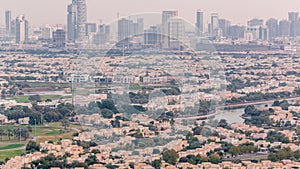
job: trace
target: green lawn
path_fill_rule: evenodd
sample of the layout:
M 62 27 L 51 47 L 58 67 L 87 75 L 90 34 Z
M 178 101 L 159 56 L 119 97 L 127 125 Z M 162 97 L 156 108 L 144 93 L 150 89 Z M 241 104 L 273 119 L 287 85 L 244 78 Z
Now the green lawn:
M 20 96 L 19 96 L 15 98 L 13 98 L 16 102 L 21 103 L 29 103 L 29 99 L 28 101 L 29 97 L 30 96 L 24 95 Z
M 4 161 L 6 158 L 10 158 L 20 155 L 24 152 L 26 151 L 24 150 L 12 150 L 10 151 L 1 151 L 0 154 L 0 161 Z
M 31 126 L 32 132 L 30 133 L 30 137 L 37 136 L 57 136 L 62 134 L 65 132 L 63 127 L 62 126 L 60 122 L 56 122 L 58 123 L 52 123 L 48 125 L 50 126 L 42 126 L 36 125 L 38 126 L 32 125 Z M 1 127 L 5 132 L 9 129 L 11 129 L 13 132 L 14 129 L 19 127 L 20 126 L 10 125 L 1 126 Z M 6 134 L 2 136 L 2 141 L 0 136 L 0 142 L 18 141 L 18 139 L 12 140 L 15 138 L 11 137 L 11 140 L 9 140 Z M 24 127 L 25 129 L 26 125 L 25 125 L 21 127 Z
M 6 146 L 0 147 L 0 150 L 6 150 L 18 148 L 25 146 L 25 144 L 11 144 Z
M 68 87 L 71 85 L 68 83 L 51 83 L 39 82 L 33 83 L 35 82 L 30 83 L 32 82 L 25 82 L 27 83 L 23 82 L 25 83 L 20 82 L 20 84 L 23 84 L 30 85 L 28 86 L 32 88 L 37 87 L 53 87 L 51 88 L 60 87 Z
M 61 130 L 57 130 L 53 131 L 45 133 L 45 135 L 59 135 L 65 133 L 65 131 Z
M 10 98 L 17 101 L 15 102 L 22 103 L 29 103 L 29 97 L 31 96 L 27 95 L 22 95 L 14 98 Z M 60 98 L 62 97 L 59 95 L 41 95 L 42 100 L 44 101 L 48 99 L 55 100 L 59 99 Z
M 52 126 L 37 126 L 35 130 L 35 126 L 32 126 L 32 134 L 30 135 L 35 135 L 35 132 L 37 136 L 42 136 L 57 135 L 61 134 L 60 130 L 62 129 L 62 128 L 58 126 L 54 126 L 50 125 Z
M 37 139 L 38 143 L 39 143 L 51 140 L 53 141 L 57 141 L 61 138 L 64 139 L 68 138 L 72 138 L 74 131 L 71 131 L 65 132 L 60 122 L 55 122 L 57 123 L 52 123 L 47 126 L 36 126 L 36 129 L 34 125 L 30 127 L 32 127 L 32 132 L 30 133 L 30 137 L 37 135 Z M 10 150 L 8 149 L 13 149 L 20 148 L 26 145 L 28 141 L 23 141 L 23 138 L 21 142 L 20 143 L 18 139 L 14 140 L 8 140 L 7 136 L 5 135 L 3 136 L 2 137 L 3 141 L 0 141 L 0 161 L 3 161 L 7 158 L 11 158 L 15 156 L 21 155 L 26 150 Z M 12 130 L 18 127 L 19 126 L 10 125 L 6 125 L 8 126 L 1 126 L 1 128 L 5 131 L 9 128 Z M 73 127 L 79 127 L 77 128 L 81 127 L 76 125 L 71 125 Z M 13 137 L 10 138 L 13 139 Z

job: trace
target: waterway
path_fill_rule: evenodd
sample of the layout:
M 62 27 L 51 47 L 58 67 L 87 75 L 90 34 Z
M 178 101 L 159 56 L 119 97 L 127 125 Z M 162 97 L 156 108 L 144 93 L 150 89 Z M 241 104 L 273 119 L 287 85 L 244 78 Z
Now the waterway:
M 237 109 L 225 110 L 222 112 L 218 114 L 214 117 L 214 119 L 220 121 L 218 120 L 225 119 L 228 123 L 232 124 L 230 123 L 243 123 L 245 120 L 241 117 L 244 113 L 244 109 L 246 108 L 239 108 Z M 266 104 L 257 104 L 259 105 L 255 105 L 256 108 L 260 108 L 266 106 Z M 267 104 L 269 106 L 272 104 Z

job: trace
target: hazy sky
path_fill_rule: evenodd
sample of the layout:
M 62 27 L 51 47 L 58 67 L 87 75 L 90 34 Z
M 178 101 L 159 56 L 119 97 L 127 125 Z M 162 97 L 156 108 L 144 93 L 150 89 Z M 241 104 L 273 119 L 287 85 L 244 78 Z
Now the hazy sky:
M 195 21 L 195 11 L 198 9 L 202 9 L 205 13 L 206 22 L 207 24 L 210 13 L 214 12 L 218 12 L 221 18 L 225 18 L 230 20 L 235 24 L 246 24 L 246 21 L 255 17 L 265 19 L 272 17 L 280 19 L 287 19 L 287 12 L 292 11 L 300 11 L 300 0 L 87 0 L 88 10 L 88 20 L 91 22 L 97 22 L 101 19 L 105 24 L 117 18 L 118 11 L 122 17 L 133 13 L 152 12 L 160 12 L 163 10 L 169 10 L 173 9 L 178 10 L 180 16 L 194 23 Z M 30 23 L 34 25 L 54 24 L 66 24 L 67 6 L 72 0 L 0 0 L 0 25 L 4 25 L 4 13 L 6 9 L 12 10 L 12 16 L 15 17 L 20 14 L 25 14 Z

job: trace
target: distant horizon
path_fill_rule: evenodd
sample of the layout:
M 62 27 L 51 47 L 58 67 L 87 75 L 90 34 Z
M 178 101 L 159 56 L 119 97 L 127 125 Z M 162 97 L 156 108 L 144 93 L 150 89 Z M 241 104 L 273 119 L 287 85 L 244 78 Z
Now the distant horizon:
M 165 10 L 179 10 L 179 16 L 184 18 L 194 24 L 196 20 L 196 10 L 201 9 L 204 13 L 205 20 L 204 23 L 207 24 L 211 13 L 218 13 L 220 18 L 226 19 L 232 22 L 232 24 L 242 25 L 246 25 L 247 21 L 254 18 L 262 19 L 265 21 L 270 18 L 274 18 L 279 20 L 288 19 L 288 12 L 300 12 L 300 1 L 284 0 L 265 0 L 261 1 L 257 0 L 248 1 L 232 0 L 217 0 L 195 1 L 187 4 L 186 2 L 177 0 L 164 0 L 163 2 L 158 0 L 128 0 L 124 1 L 112 0 L 108 1 L 91 0 L 87 0 L 88 18 L 88 22 L 92 22 L 99 23 L 101 19 L 103 23 L 109 23 L 112 21 L 117 19 L 117 13 L 121 16 L 127 16 L 136 13 L 146 13 L 155 12 L 159 13 Z M 4 15 L 6 10 L 12 10 L 12 19 L 15 19 L 19 15 L 24 14 L 32 26 L 53 25 L 66 25 L 67 19 L 67 5 L 71 3 L 71 0 L 64 1 L 58 0 L 28 0 L 24 1 L 13 0 L 1 2 L 0 13 L 0 25 L 4 26 L 5 19 Z

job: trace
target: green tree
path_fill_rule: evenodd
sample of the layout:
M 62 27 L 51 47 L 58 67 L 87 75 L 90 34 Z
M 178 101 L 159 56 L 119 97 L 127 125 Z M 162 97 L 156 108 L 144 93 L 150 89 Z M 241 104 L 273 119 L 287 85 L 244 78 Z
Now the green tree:
M 41 102 L 42 100 L 41 96 L 39 95 L 33 95 L 29 96 L 28 100 L 32 103 Z
M 211 163 L 215 164 L 219 164 L 221 161 L 221 159 L 219 155 L 217 154 L 211 154 L 213 155 L 209 156 L 209 159 Z
M 229 127 L 227 121 L 225 119 L 221 119 L 218 124 L 218 127 L 226 128 Z
M 105 108 L 106 109 L 101 110 L 101 115 L 102 113 L 103 118 L 112 118 L 114 113 L 112 113 L 114 112 L 110 110 Z
M 33 152 L 41 150 L 40 149 L 40 148 L 39 144 L 34 141 L 29 141 L 27 145 L 26 146 L 26 150 L 30 152 Z
M 11 139 L 12 129 L 8 128 L 7 130 L 7 134 L 9 141 Z
M 69 120 L 65 118 L 66 119 L 62 119 L 61 122 L 61 123 L 64 128 L 64 130 L 67 130 L 67 127 L 71 126 L 70 125 L 70 121 Z
M 86 158 L 85 163 L 89 166 L 95 164 L 97 164 L 99 162 L 96 156 L 94 155 L 89 155 L 87 159 Z
M 172 149 L 170 150 L 168 150 L 163 153 L 163 160 L 168 163 L 174 165 L 175 165 L 179 157 L 178 153 L 174 150 Z
M 153 149 L 153 152 L 151 153 L 156 154 L 160 154 L 160 150 L 158 149 Z
M 0 131 L 1 142 L 3 140 L 4 130 L 1 126 Z
M 238 146 L 233 146 L 229 149 L 229 153 L 233 156 L 238 156 L 236 155 L 240 154 L 240 150 Z
M 96 154 L 100 153 L 100 150 L 98 149 L 93 149 L 91 152 L 91 153 Z
M 134 163 L 132 162 L 130 162 L 129 165 L 130 168 L 133 169 L 134 169 Z
M 161 164 L 162 164 L 161 160 L 157 159 L 153 161 L 151 165 L 156 169 L 160 169 L 161 168 Z

